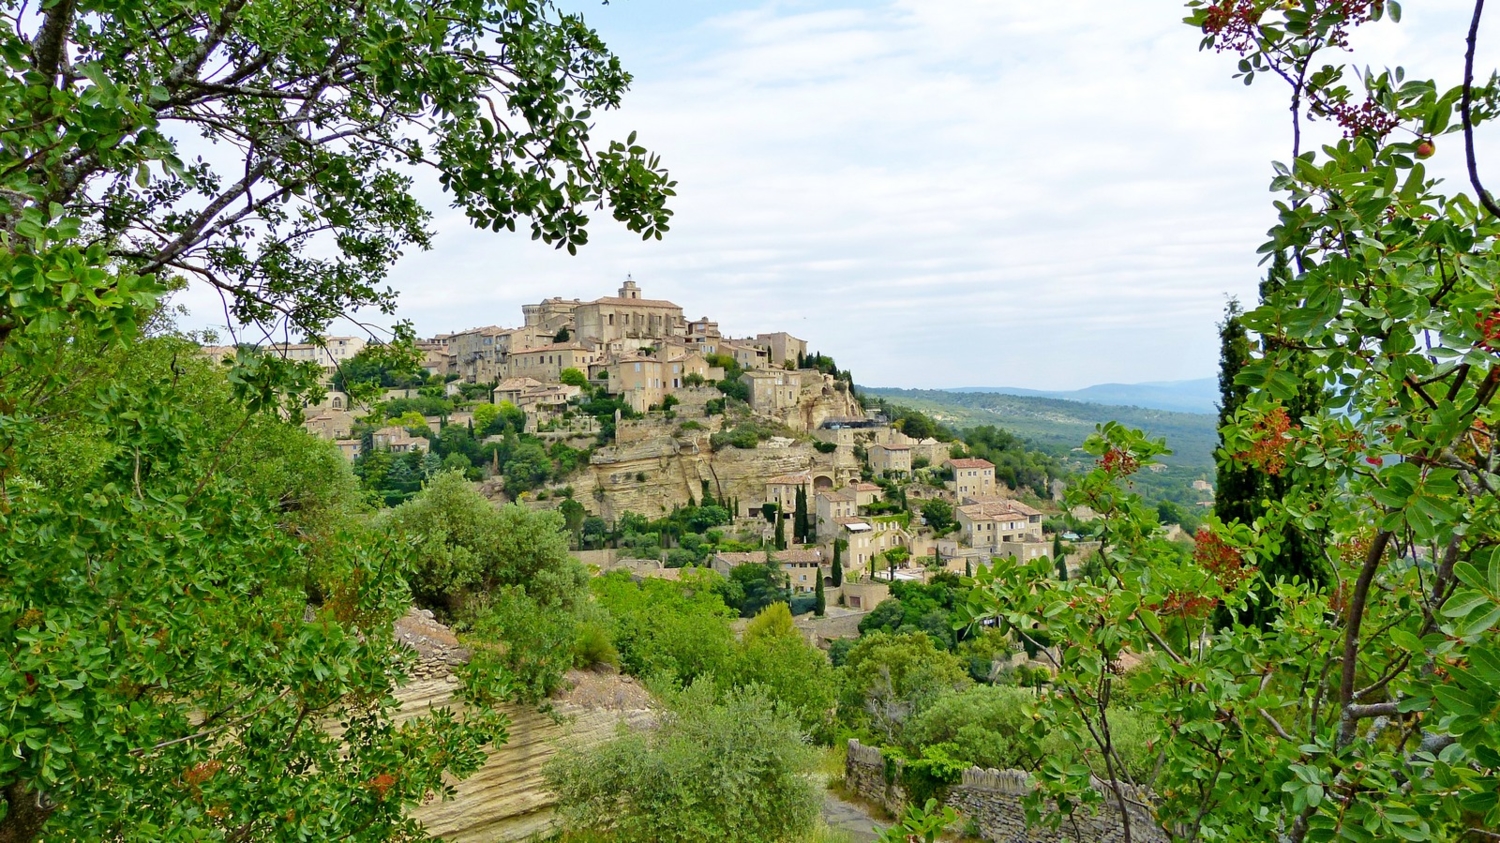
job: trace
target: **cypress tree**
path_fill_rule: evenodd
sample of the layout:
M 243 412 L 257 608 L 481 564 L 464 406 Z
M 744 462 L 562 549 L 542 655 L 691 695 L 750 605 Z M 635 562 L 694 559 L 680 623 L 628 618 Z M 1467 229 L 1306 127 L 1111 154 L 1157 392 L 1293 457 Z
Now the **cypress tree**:
M 965 577 L 973 577 L 973 568 L 971 559 L 966 558 L 965 563 Z
M 1215 514 L 1222 520 L 1251 524 L 1266 512 L 1264 501 L 1280 499 L 1292 491 L 1294 482 L 1290 470 L 1274 475 L 1257 466 L 1238 463 L 1225 451 L 1222 433 L 1216 454 Z M 1328 575 L 1322 559 L 1321 540 L 1289 524 L 1285 527 L 1282 544 L 1276 555 L 1260 563 L 1265 585 L 1261 586 L 1261 599 L 1250 606 L 1240 621 L 1267 625 L 1274 616 L 1267 587 L 1279 578 L 1296 578 L 1316 584 L 1327 584 Z M 1221 348 L 1219 428 L 1227 426 L 1251 395 L 1251 388 L 1235 383 L 1235 379 L 1251 358 L 1251 345 L 1238 303 L 1231 299 L 1220 327 Z M 1304 352 L 1290 352 L 1279 357 L 1289 367 L 1300 385 L 1298 393 L 1282 405 L 1295 426 L 1303 416 L 1316 414 L 1322 408 L 1324 397 L 1322 384 L 1311 376 L 1317 363 Z M 1280 291 L 1292 280 L 1286 255 L 1277 253 L 1259 291 L 1262 303 Z M 1325 478 L 1301 476 L 1295 482 L 1305 488 L 1309 482 L 1325 488 Z M 1228 612 L 1219 611 L 1215 617 L 1219 626 L 1229 623 Z
M 795 512 L 793 529 L 794 541 L 800 544 L 808 542 L 808 505 L 805 487 L 798 487 L 795 500 Z
M 823 617 L 826 612 L 826 599 L 824 582 L 820 572 L 816 579 L 815 600 L 814 614 L 818 617 Z
M 1219 380 L 1220 392 L 1219 427 L 1222 432 L 1249 397 L 1249 388 L 1235 383 L 1236 376 L 1250 360 L 1250 346 L 1239 303 L 1232 298 L 1226 307 L 1224 322 L 1220 324 L 1221 354 Z M 1222 433 L 1220 434 L 1220 447 L 1215 453 L 1216 467 L 1215 512 L 1222 521 L 1238 521 L 1250 525 L 1260 513 L 1260 493 L 1261 473 L 1253 466 L 1238 464 L 1225 453 Z
M 842 587 L 843 575 L 841 560 L 841 551 L 842 539 L 835 539 L 833 546 L 832 579 L 834 587 Z
M 784 530 L 785 519 L 778 514 L 775 524 L 774 539 L 775 548 L 778 550 L 786 550 L 785 528 Z

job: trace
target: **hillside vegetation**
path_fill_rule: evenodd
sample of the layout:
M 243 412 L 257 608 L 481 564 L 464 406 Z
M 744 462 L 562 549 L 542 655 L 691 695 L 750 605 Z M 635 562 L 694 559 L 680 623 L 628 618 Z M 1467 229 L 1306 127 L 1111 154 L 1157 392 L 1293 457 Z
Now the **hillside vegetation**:
M 1166 439 L 1173 453 L 1162 460 L 1169 465 L 1212 471 L 1212 454 L 1217 445 L 1216 418 L 1210 415 L 1107 405 L 1058 399 L 990 393 L 973 393 L 869 387 L 859 387 L 861 393 L 917 409 L 958 430 L 983 425 L 996 425 L 1051 451 L 1076 449 L 1098 424 L 1113 420 Z

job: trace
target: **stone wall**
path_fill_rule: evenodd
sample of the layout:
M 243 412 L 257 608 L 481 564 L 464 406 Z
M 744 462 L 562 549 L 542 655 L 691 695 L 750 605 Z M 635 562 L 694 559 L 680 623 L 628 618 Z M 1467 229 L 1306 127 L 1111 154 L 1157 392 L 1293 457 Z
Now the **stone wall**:
M 1125 837 L 1113 794 L 1101 781 L 1094 784 L 1106 801 L 1094 812 L 1082 809 L 1063 821 L 1059 829 L 1027 828 L 1023 803 L 1032 790 L 1029 774 L 1018 770 L 985 770 L 975 767 L 964 772 L 961 782 L 947 788 L 942 800 L 976 825 L 983 840 L 1002 843 L 1119 843 Z M 902 766 L 899 760 L 888 761 L 880 750 L 850 739 L 846 760 L 845 783 L 851 791 L 895 814 L 905 809 L 906 795 L 900 783 Z M 1169 840 L 1139 803 L 1129 806 L 1132 840 L 1142 843 L 1165 843 Z M 1130 789 L 1126 798 L 1142 804 L 1150 800 Z

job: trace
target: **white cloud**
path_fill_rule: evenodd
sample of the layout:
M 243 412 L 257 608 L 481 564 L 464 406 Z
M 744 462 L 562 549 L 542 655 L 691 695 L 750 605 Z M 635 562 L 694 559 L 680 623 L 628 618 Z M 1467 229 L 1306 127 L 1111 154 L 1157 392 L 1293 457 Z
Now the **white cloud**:
M 440 233 L 433 252 L 408 256 L 393 272 L 403 314 L 427 333 L 520 320 L 520 304 L 553 294 L 589 298 L 610 293 L 629 271 L 650 296 L 669 298 L 737 333 L 782 329 L 804 336 L 868 384 L 936 387 L 981 384 L 1068 388 L 1106 381 L 1141 381 L 1208 376 L 1216 367 L 1215 325 L 1227 294 L 1252 299 L 1260 271 L 1255 250 L 1272 221 L 1268 164 L 1290 148 L 1283 91 L 1269 78 L 1247 89 L 1231 79 L 1232 57 L 1201 52 L 1176 0 L 1123 3 L 1100 0 L 900 0 L 819 8 L 774 2 L 715 15 L 700 4 L 634 2 L 586 10 L 638 79 L 621 112 L 603 117 L 600 135 L 618 135 L 635 128 L 681 182 L 673 229 L 662 242 L 643 243 L 598 214 L 591 243 L 573 258 L 520 236 L 476 233 L 431 190 Z M 1373 64 L 1397 55 L 1414 70 L 1456 81 L 1465 21 L 1462 3 L 1431 3 L 1400 27 L 1379 24 L 1358 35 Z M 1438 156 L 1450 169 L 1458 161 L 1455 142 Z

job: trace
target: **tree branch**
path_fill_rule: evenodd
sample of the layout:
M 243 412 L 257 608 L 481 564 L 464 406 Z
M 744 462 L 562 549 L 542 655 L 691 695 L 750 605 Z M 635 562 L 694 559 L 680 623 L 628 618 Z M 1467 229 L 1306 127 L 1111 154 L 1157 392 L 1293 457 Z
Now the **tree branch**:
M 1493 215 L 1500 219 L 1500 208 L 1481 184 L 1477 168 L 1471 108 L 1472 102 L 1473 71 L 1478 31 L 1484 7 L 1484 0 L 1475 0 L 1474 10 L 1466 41 L 1465 64 L 1461 101 L 1461 114 L 1465 145 L 1467 167 L 1470 183 L 1476 192 L 1479 203 Z

